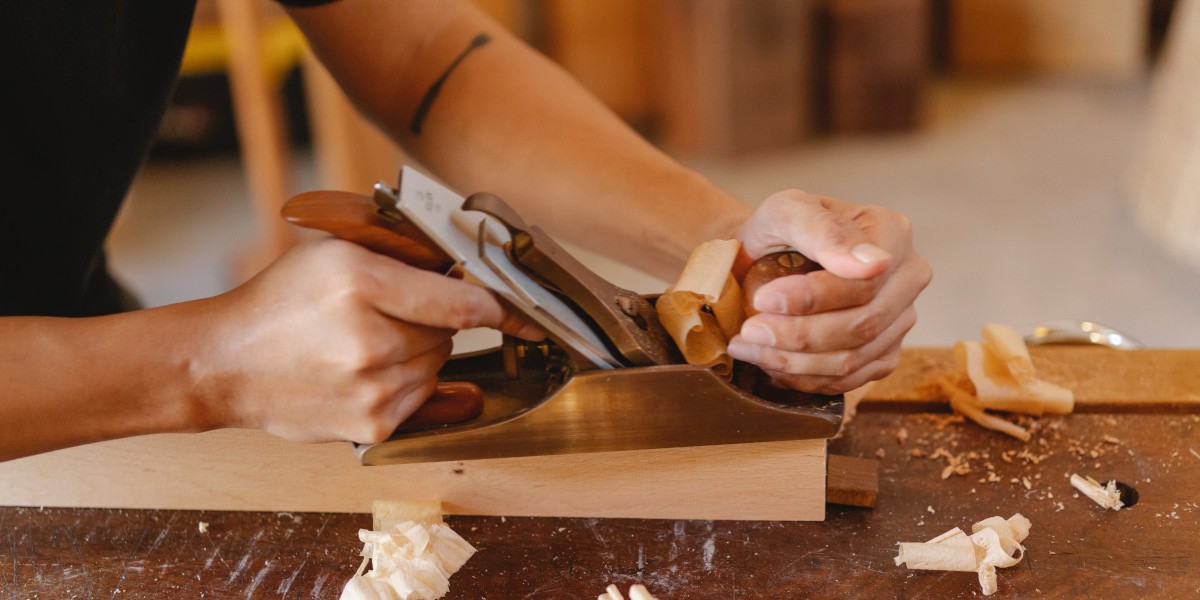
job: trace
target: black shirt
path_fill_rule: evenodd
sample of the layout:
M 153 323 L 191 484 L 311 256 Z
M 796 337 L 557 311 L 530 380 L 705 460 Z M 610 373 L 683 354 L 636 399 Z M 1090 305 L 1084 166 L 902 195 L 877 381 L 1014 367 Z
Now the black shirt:
M 196 0 L 7 0 L 0 3 L 0 315 L 86 316 L 120 310 L 119 289 L 107 274 L 102 247 L 120 205 L 148 151 L 176 80 Z M 318 4 L 322 1 L 284 0 L 285 4 Z

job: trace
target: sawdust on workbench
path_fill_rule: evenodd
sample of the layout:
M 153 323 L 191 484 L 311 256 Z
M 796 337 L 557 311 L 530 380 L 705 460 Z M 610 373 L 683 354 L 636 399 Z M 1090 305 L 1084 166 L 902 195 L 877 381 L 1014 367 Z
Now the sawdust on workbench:
M 1152 483 L 1154 477 L 1166 475 L 1186 461 L 1200 460 L 1200 449 L 1185 447 L 1166 456 L 1138 456 L 1131 443 L 1118 436 L 1122 426 L 1120 418 L 1112 415 L 1104 419 L 1110 431 L 1081 436 L 1070 431 L 1069 415 L 1034 418 L 1020 417 L 1035 436 L 1028 444 L 1002 436 L 963 436 L 964 419 L 958 414 L 921 414 L 907 415 L 895 442 L 906 450 L 901 454 L 908 461 L 934 461 L 942 467 L 931 471 L 933 476 L 943 480 L 952 477 L 974 477 L 979 485 L 1008 485 L 1023 489 L 1027 499 L 1049 502 L 1056 512 L 1068 509 L 1067 494 L 1073 499 L 1081 497 L 1067 482 L 1072 471 L 1095 473 L 1097 479 L 1117 479 L 1134 486 Z M 1184 500 L 1154 514 L 1165 524 L 1177 521 L 1200 510 L 1200 502 Z M 1180 439 L 1185 439 L 1193 429 L 1200 426 L 1200 415 L 1188 415 L 1169 419 L 1168 425 L 1180 429 Z M 1064 454 L 1072 457 L 1074 464 L 1062 473 L 1047 472 L 1043 465 L 1050 457 Z M 1131 471 L 1128 465 L 1112 473 L 1113 464 L 1127 463 L 1131 460 L 1148 467 Z
M 1043 483 L 1045 474 L 1039 466 L 1046 459 L 1061 452 L 1077 456 L 1081 468 L 1100 470 L 1106 455 L 1124 449 L 1124 443 L 1112 434 L 1104 434 L 1098 439 L 1083 439 L 1066 434 L 1065 419 L 1060 416 L 1037 419 L 1021 415 L 1016 417 L 1017 422 L 1031 431 L 1035 436 L 1030 442 L 1024 443 L 1000 436 L 985 437 L 985 448 L 960 449 L 965 419 L 959 414 L 921 414 L 907 415 L 906 420 L 911 421 L 914 435 L 907 426 L 899 428 L 896 438 L 899 445 L 909 447 L 906 453 L 908 460 L 931 460 L 943 465 L 937 476 L 943 480 L 955 476 L 974 476 L 978 483 L 986 485 L 1003 484 L 1018 486 L 1035 493 L 1035 498 L 1052 500 L 1056 497 Z M 1115 430 L 1118 422 L 1114 417 L 1109 419 Z

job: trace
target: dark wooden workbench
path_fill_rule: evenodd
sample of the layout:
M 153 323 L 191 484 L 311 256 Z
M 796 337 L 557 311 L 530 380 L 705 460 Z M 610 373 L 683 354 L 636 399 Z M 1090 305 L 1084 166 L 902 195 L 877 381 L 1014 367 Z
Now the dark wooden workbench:
M 1039 420 L 1034 440 L 1027 445 L 969 425 L 945 422 L 950 415 L 860 414 L 831 448 L 841 454 L 881 457 L 880 497 L 874 510 L 831 507 L 824 523 L 803 523 L 450 517 L 449 523 L 480 550 L 451 581 L 450 599 L 594 598 L 609 584 L 645 583 L 660 599 L 846 597 L 903 598 L 968 598 L 980 596 L 975 574 L 911 571 L 893 566 L 897 541 L 924 541 L 956 526 L 966 528 L 984 517 L 1021 512 L 1033 521 L 1024 562 L 999 572 L 999 598 L 1066 597 L 1197 597 L 1200 593 L 1200 431 L 1200 415 L 1080 414 Z M 54 509 L 0 508 L 0 598 L 335 598 L 359 564 L 357 529 L 370 526 L 370 515 Z M 1131 510 L 1105 511 L 1072 491 L 1067 479 L 1072 471 L 1133 484 L 1141 498 Z M 971 472 L 940 479 L 949 458 L 912 456 L 915 449 L 933 456 L 939 448 L 967 460 Z

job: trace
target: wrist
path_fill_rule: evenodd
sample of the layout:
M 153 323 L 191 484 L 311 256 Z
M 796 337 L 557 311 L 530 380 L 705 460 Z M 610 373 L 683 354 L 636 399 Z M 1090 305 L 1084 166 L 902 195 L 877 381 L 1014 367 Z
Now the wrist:
M 238 391 L 239 369 L 237 328 L 229 324 L 221 307 L 224 295 L 166 307 L 161 310 L 170 310 L 169 318 L 173 327 L 172 337 L 176 341 L 166 367 L 175 375 L 170 379 L 180 384 L 171 395 L 177 406 L 177 422 L 183 431 L 195 432 L 234 427 L 254 427 L 253 421 L 239 410 Z
M 699 245 L 713 239 L 734 239 L 753 211 L 749 206 L 696 172 L 687 169 L 682 183 L 677 185 L 675 193 L 680 200 L 673 205 L 679 207 L 671 228 L 663 232 L 658 240 L 661 254 L 669 258 L 671 262 L 668 280 L 673 281 L 693 250 Z
M 224 378 L 220 376 L 219 343 L 222 328 L 219 317 L 212 309 L 212 298 L 177 304 L 120 315 L 122 319 L 133 317 L 117 331 L 107 332 L 106 342 L 114 345 L 113 351 L 131 353 L 142 358 L 131 363 L 132 370 L 123 376 L 135 381 L 125 392 L 137 418 L 131 421 L 142 431 L 128 434 L 159 432 L 198 432 L 236 425 L 231 416 Z

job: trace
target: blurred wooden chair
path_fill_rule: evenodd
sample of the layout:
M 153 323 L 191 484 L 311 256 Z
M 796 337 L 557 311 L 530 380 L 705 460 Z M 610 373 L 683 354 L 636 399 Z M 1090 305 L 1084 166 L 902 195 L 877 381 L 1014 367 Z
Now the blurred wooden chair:
M 1180 0 L 1175 8 L 1160 65 L 1154 76 L 1145 136 L 1134 176 L 1131 200 L 1140 225 L 1147 234 L 1174 255 L 1200 269 L 1200 60 L 1200 0 Z
M 287 73 L 299 62 L 304 51 L 303 39 L 277 8 L 258 0 L 218 0 L 199 4 L 196 22 L 189 39 L 181 70 L 182 76 L 225 70 L 228 74 L 241 158 L 254 211 L 258 236 L 236 256 L 232 277 L 238 282 L 248 279 L 293 245 L 297 239 L 295 231 L 278 217 L 280 206 L 292 192 L 291 145 L 286 125 L 281 86 Z
M 291 142 L 285 120 L 286 112 L 281 87 L 286 75 L 298 65 L 303 65 L 306 100 L 314 153 L 323 188 L 367 192 L 376 180 L 393 181 L 404 159 L 401 149 L 359 115 L 322 65 L 311 55 L 300 33 L 279 7 L 265 0 L 218 0 L 200 3 L 198 11 L 207 12 L 192 30 L 182 70 L 183 75 L 224 70 L 228 73 L 241 158 L 258 229 L 256 239 L 240 252 L 233 266 L 233 277 L 238 283 L 251 277 L 299 241 L 304 234 L 282 220 L 278 214 L 283 203 L 295 192 Z

